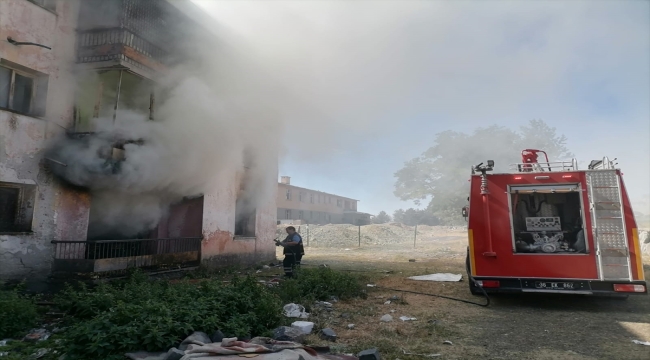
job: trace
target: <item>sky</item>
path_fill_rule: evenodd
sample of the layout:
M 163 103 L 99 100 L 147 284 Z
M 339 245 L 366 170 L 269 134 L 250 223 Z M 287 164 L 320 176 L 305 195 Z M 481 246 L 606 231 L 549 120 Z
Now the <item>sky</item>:
M 650 214 L 650 16 L 650 1 L 489 1 L 276 1 L 192 0 L 214 18 L 214 30 L 242 46 L 281 87 L 290 89 L 291 97 L 277 101 L 286 125 L 279 174 L 291 176 L 292 184 L 361 200 L 358 210 L 374 214 L 414 206 L 393 196 L 396 170 L 431 146 L 436 133 L 448 130 L 472 132 L 479 127 L 496 124 L 517 129 L 532 119 L 541 119 L 568 138 L 567 144 L 584 169 L 590 160 L 606 157 L 617 158 L 636 211 Z

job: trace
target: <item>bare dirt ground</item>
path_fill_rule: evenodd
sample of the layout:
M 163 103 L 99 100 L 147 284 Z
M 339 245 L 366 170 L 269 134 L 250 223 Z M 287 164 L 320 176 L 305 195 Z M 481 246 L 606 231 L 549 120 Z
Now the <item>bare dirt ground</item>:
M 404 351 L 421 354 L 439 354 L 442 359 L 650 359 L 650 346 L 635 344 L 631 340 L 650 341 L 650 296 L 631 296 L 626 300 L 563 295 L 526 294 L 493 296 L 490 307 L 483 307 L 445 299 L 368 287 L 368 298 L 335 304 L 333 312 L 315 319 L 320 326 L 333 328 L 338 334 L 338 346 L 343 353 L 371 347 L 380 347 L 383 359 L 425 359 L 420 355 L 404 355 Z M 400 236 L 392 241 L 373 241 L 371 237 L 359 247 L 345 236 L 340 244 L 324 234 L 334 232 L 323 227 L 319 240 L 312 237 L 303 262 L 307 266 L 326 264 L 335 269 L 352 271 L 368 275 L 370 281 L 381 287 L 444 295 L 482 303 L 486 299 L 469 294 L 465 270 L 466 234 L 463 228 L 425 228 L 413 248 L 413 237 Z M 455 283 L 427 282 L 408 280 L 407 276 L 428 274 L 438 272 L 463 273 L 463 281 Z M 650 257 L 644 259 L 646 279 L 650 278 Z M 387 313 L 394 317 L 393 322 L 383 323 L 378 319 Z M 416 317 L 417 321 L 401 322 L 399 316 Z M 384 305 L 389 298 L 396 295 L 403 300 Z M 354 329 L 348 330 L 348 324 L 355 324 Z M 313 336 L 310 340 L 319 343 L 317 337 Z M 387 275 L 381 271 L 393 271 Z M 452 345 L 442 344 L 450 340 Z

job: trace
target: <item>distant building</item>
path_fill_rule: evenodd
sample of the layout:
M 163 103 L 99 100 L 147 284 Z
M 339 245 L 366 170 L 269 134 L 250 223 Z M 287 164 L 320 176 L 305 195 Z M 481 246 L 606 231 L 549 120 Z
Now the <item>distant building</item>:
M 321 224 L 347 224 L 364 225 L 370 223 L 370 214 L 359 212 L 357 210 L 359 200 L 296 186 L 290 184 L 290 177 L 282 175 L 281 180 L 278 184 L 277 207 L 277 215 L 278 223 Z

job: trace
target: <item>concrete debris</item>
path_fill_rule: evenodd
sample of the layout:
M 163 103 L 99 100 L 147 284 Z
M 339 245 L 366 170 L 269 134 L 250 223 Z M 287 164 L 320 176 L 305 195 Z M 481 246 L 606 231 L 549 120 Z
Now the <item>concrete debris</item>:
M 274 340 L 283 341 L 289 341 L 297 343 L 301 343 L 304 341 L 305 333 L 301 330 L 296 328 L 283 326 L 274 330 L 273 337 Z
M 387 315 L 382 316 L 380 319 L 381 322 L 389 322 L 393 321 L 393 317 L 391 315 L 385 314 Z
M 418 319 L 414 317 L 402 316 L 401 315 L 400 320 L 401 320 L 405 322 L 406 321 L 415 321 Z
M 171 348 L 167 353 L 164 358 L 164 360 L 180 360 L 185 354 L 185 352 L 175 348 Z
M 326 329 L 322 329 L 320 335 L 321 339 L 334 342 L 336 341 L 337 337 L 336 333 L 330 328 L 324 328 Z
M 38 359 L 42 358 L 50 352 L 50 349 L 46 348 L 43 348 L 39 349 L 33 354 L 31 356 L 32 359 Z
M 45 329 L 33 329 L 24 337 L 23 341 L 31 342 L 42 341 L 46 340 L 52 335 Z
M 178 348 L 180 350 L 184 351 L 192 344 L 196 344 L 200 345 L 212 342 L 209 336 L 203 332 L 195 332 L 189 336 L 184 340 L 181 343 Z
M 348 324 L 347 327 L 350 331 L 351 330 L 355 328 L 355 324 Z
M 358 356 L 359 360 L 381 360 L 381 357 L 377 348 L 372 348 L 374 349 L 368 349 L 360 352 L 357 356 Z
M 284 310 L 284 314 L 286 317 L 293 318 L 301 318 L 305 319 L 309 317 L 309 313 L 305 312 L 305 310 L 304 306 L 292 303 L 285 305 L 283 309 Z
M 314 323 L 312 322 L 300 321 L 296 321 L 291 324 L 291 327 L 301 330 L 304 334 L 309 334 L 313 331 Z
M 221 342 L 225 336 L 220 330 L 218 330 L 214 332 L 210 338 L 213 343 L 217 342 Z

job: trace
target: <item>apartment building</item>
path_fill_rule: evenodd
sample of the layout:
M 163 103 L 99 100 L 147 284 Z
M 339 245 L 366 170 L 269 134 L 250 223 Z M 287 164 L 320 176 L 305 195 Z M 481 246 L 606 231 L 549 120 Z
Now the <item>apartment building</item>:
M 278 223 L 298 223 L 321 224 L 347 224 L 364 225 L 370 223 L 370 214 L 358 212 L 358 204 L 359 200 L 301 187 L 291 185 L 289 176 L 282 176 L 281 180 L 278 184 L 277 213 Z
M 129 109 L 147 114 L 154 122 L 160 99 L 156 81 L 174 65 L 184 61 L 182 44 L 187 41 L 187 30 L 204 31 L 200 24 L 206 21 L 191 17 L 199 12 L 190 1 L 144 0 L 0 0 L 0 280 L 25 278 L 42 279 L 56 272 L 96 272 L 162 265 L 221 265 L 247 263 L 275 258 L 275 248 L 271 240 L 275 237 L 276 205 L 273 197 L 242 210 L 241 199 L 247 176 L 245 167 L 223 178 L 220 184 L 200 194 L 188 194 L 183 201 L 175 203 L 154 226 L 132 238 L 115 237 L 89 238 L 90 215 L 96 205 L 92 193 L 83 187 L 73 186 L 54 175 L 53 169 L 70 165 L 46 157 L 48 146 L 62 138 L 94 139 L 95 130 L 92 126 L 92 118 L 121 116 L 117 109 Z M 106 160 L 119 170 L 120 157 L 114 153 L 124 152 L 124 139 L 117 139 Z M 266 161 L 267 169 L 277 177 L 277 167 Z M 265 186 L 274 191 L 276 184 L 272 179 Z

